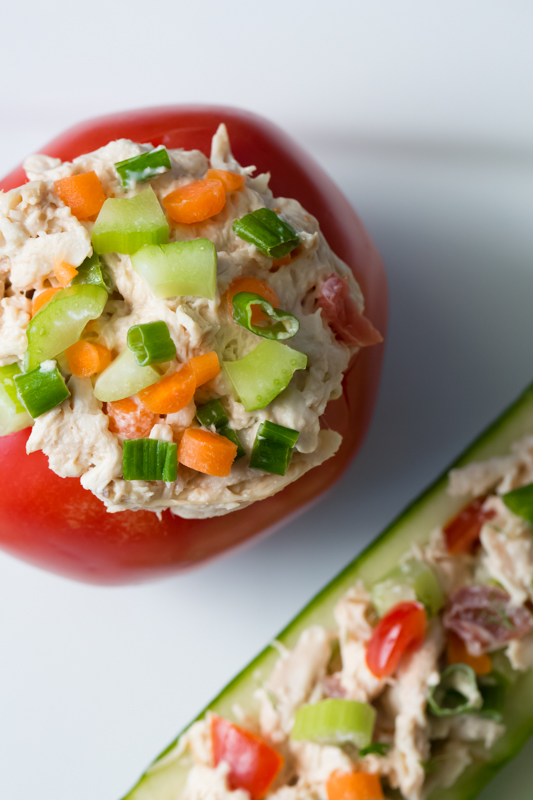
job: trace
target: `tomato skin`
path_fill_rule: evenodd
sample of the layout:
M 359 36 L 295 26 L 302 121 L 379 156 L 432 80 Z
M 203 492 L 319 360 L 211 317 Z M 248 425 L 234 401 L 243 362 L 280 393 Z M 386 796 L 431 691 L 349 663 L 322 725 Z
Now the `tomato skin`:
M 165 511 L 160 522 L 152 512 L 123 512 L 109 515 L 100 501 L 81 487 L 79 479 L 62 479 L 49 470 L 47 459 L 41 452 L 25 455 L 26 430 L 0 439 L 0 547 L 14 555 L 39 566 L 86 582 L 112 584 L 132 583 L 181 571 L 210 559 L 262 532 L 272 531 L 307 508 L 338 479 L 360 447 L 370 421 L 377 394 L 384 345 L 362 349 L 345 374 L 342 397 L 328 404 L 323 423 L 345 437 L 336 456 L 271 498 L 225 516 L 199 520 L 182 519 Z M 365 314 L 380 332 L 385 335 L 388 307 L 386 278 L 381 258 L 349 202 L 322 169 L 276 126 L 253 114 L 225 107 L 168 107 L 125 112 L 89 121 L 71 129 L 38 150 L 67 161 L 121 137 L 168 147 L 198 148 L 208 155 L 212 136 L 221 120 L 227 124 L 234 154 L 244 164 L 255 164 L 259 172 L 272 171 L 271 186 L 275 195 L 297 198 L 318 220 L 333 250 L 351 267 L 365 296 Z M 27 181 L 21 166 L 0 182 L 0 189 L 9 190 Z
M 482 496 L 473 500 L 443 527 L 448 551 L 453 555 L 472 553 L 478 543 L 481 530 L 484 524 L 495 516 L 495 511 L 491 510 L 483 511 L 482 508 L 487 498 Z
M 367 666 L 374 675 L 381 678 L 394 674 L 403 656 L 420 645 L 424 638 L 427 622 L 424 606 L 420 603 L 411 601 L 397 603 L 384 615 L 374 630 L 367 648 L 366 659 Z
M 211 734 L 215 767 L 223 760 L 229 765 L 228 784 L 230 789 L 244 789 L 250 793 L 252 800 L 259 800 L 267 791 L 272 784 L 283 765 L 284 759 L 280 754 L 268 745 L 259 737 L 237 726 L 222 718 L 214 716 L 211 721 Z

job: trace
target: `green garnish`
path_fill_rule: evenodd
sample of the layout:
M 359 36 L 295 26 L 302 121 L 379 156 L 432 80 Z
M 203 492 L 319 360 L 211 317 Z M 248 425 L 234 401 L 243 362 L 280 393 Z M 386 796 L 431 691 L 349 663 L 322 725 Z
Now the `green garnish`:
M 233 319 L 244 328 L 255 334 L 268 339 L 279 340 L 291 338 L 299 331 L 300 323 L 295 316 L 287 312 L 275 308 L 264 298 L 257 294 L 246 292 L 238 292 L 232 297 L 233 313 Z M 255 306 L 259 306 L 272 323 L 267 325 L 260 325 L 252 323 L 252 314 Z
M 387 743 L 374 742 L 366 747 L 359 750 L 359 756 L 362 757 L 371 754 L 375 754 L 385 756 L 390 749 L 391 745 Z
M 533 483 L 513 490 L 501 496 L 504 503 L 510 511 L 526 520 L 533 525 Z
M 115 163 L 115 167 L 121 179 L 122 186 L 129 189 L 137 183 L 147 181 L 171 169 L 171 164 L 168 152 L 162 145 L 149 152 L 141 154 L 119 162 Z
M 300 432 L 270 421 L 265 421 L 259 425 L 258 431 L 257 435 L 263 438 L 286 445 L 293 448 L 297 442 Z
M 98 286 L 105 289 L 110 295 L 114 289 L 109 275 L 102 265 L 99 258 L 98 253 L 94 252 L 91 256 L 87 257 L 78 268 L 78 275 L 72 280 L 71 285 L 80 284 L 88 284 Z
M 215 398 L 207 403 L 197 408 L 196 416 L 201 425 L 207 428 L 213 426 L 217 429 L 228 425 L 229 419 L 220 401 Z
M 19 400 L 30 415 L 34 420 L 57 406 L 70 396 L 70 392 L 66 386 L 64 381 L 55 362 L 46 362 L 38 367 L 27 372 L 14 375 L 14 380 Z
M 439 684 L 431 688 L 428 699 L 429 708 L 435 716 L 451 716 L 480 710 L 483 703 L 482 696 L 477 685 L 475 672 L 470 666 L 459 663 L 450 665 L 442 672 Z
M 234 443 L 237 447 L 237 452 L 234 461 L 238 460 L 245 455 L 246 455 L 246 451 L 243 446 L 236 431 L 229 426 L 223 426 L 218 429 L 218 433 L 223 436 L 227 438 Z
M 154 245 L 167 243 L 169 239 L 169 228 L 166 218 L 159 202 L 152 188 L 148 187 L 142 193 L 130 198 L 108 198 L 104 203 L 92 230 L 92 241 L 94 249 L 98 254 L 113 252 L 125 254 L 132 254 L 145 245 Z
M 245 410 L 250 411 L 264 408 L 287 387 L 295 371 L 299 369 L 305 369 L 307 362 L 307 357 L 302 353 L 278 342 L 271 340 L 264 340 L 253 350 L 241 359 L 230 362 L 224 362 L 224 367 Z
M 372 601 L 379 615 L 382 616 L 395 604 L 402 601 L 417 600 L 425 605 L 431 615 L 435 615 L 443 607 L 445 599 L 434 572 L 425 563 L 414 558 L 409 558 L 398 565 L 373 586 L 371 592 Z
M 161 375 L 151 366 L 139 366 L 132 351 L 126 348 L 98 377 L 94 387 L 95 397 L 102 402 L 115 402 L 134 395 L 161 379 Z
M 131 257 L 132 265 L 157 298 L 162 299 L 179 296 L 196 296 L 213 300 L 216 294 L 217 256 L 215 245 L 208 239 L 203 238 L 190 241 L 173 242 L 169 244 L 145 246 Z
M 123 454 L 123 475 L 125 480 L 138 480 L 174 482 L 177 478 L 177 445 L 169 442 L 144 438 L 146 439 L 125 440 Z
M 296 711 L 294 724 L 291 736 L 292 740 L 300 741 L 305 740 L 324 745 L 335 745 L 339 746 L 351 744 L 360 749 L 368 747 L 371 742 L 376 715 L 375 709 L 367 703 L 343 699 L 328 699 L 312 704 L 304 705 Z
M 260 424 L 254 443 L 250 460 L 250 467 L 274 474 L 285 475 L 292 457 L 293 448 L 299 436 L 299 432 L 268 421 Z
M 262 208 L 246 215 L 233 223 L 233 231 L 242 239 L 254 245 L 263 253 L 272 258 L 281 258 L 288 254 L 299 245 L 299 238 L 297 232 L 275 212 L 267 208 Z
M 170 335 L 169 327 L 163 320 L 132 326 L 127 332 L 127 346 L 134 354 L 136 362 L 139 366 L 161 363 L 174 359 L 176 355 L 176 346 Z

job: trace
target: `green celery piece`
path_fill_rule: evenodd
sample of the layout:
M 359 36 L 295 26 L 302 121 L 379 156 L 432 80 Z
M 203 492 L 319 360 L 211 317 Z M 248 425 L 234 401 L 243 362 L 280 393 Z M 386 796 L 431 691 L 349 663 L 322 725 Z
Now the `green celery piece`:
M 371 592 L 372 601 L 379 615 L 382 616 L 396 603 L 408 600 L 417 600 L 424 604 L 431 615 L 436 615 L 445 603 L 445 598 L 434 572 L 424 563 L 414 558 L 410 558 L 402 561 L 373 586 Z
M 227 438 L 234 443 L 237 447 L 237 452 L 235 458 L 235 462 L 247 454 L 244 448 L 236 431 L 232 429 L 229 425 L 219 427 L 217 432 L 221 435 Z
M 227 426 L 229 421 L 228 417 L 220 401 L 221 400 L 214 399 L 197 408 L 196 416 L 201 425 L 207 428 L 214 425 L 216 429 Z
M 370 704 L 353 700 L 339 699 L 327 699 L 315 703 L 302 706 L 296 711 L 291 739 L 297 741 L 310 741 L 324 745 L 331 745 L 342 746 L 350 743 L 360 749 L 370 746 L 376 715 L 376 711 Z
M 281 443 L 293 448 L 298 440 L 300 434 L 299 431 L 274 423 L 270 421 L 265 421 L 259 425 L 257 435 L 262 438 Z
M 257 434 L 252 450 L 249 467 L 273 474 L 284 476 L 290 463 L 292 455 L 292 448 L 286 444 L 280 442 L 262 438 Z
M 208 239 L 203 238 L 190 241 L 174 242 L 167 244 L 147 246 L 135 253 L 131 259 L 133 267 L 151 289 L 158 299 L 180 296 L 196 296 L 214 300 L 216 295 L 217 257 L 215 245 Z
M 533 483 L 511 491 L 501 496 L 505 505 L 515 514 L 521 517 L 533 525 Z
M 150 180 L 166 172 L 171 169 L 171 164 L 168 152 L 165 147 L 161 146 L 149 152 L 141 154 L 119 162 L 115 163 L 115 167 L 121 179 L 122 186 L 129 189 L 137 183 Z
M 270 340 L 264 340 L 246 356 L 236 361 L 223 363 L 224 368 L 231 381 L 236 392 L 246 411 L 250 411 L 264 408 L 287 387 L 295 371 L 299 369 L 305 369 L 307 362 L 307 358 L 304 354 L 276 341 Z
M 262 208 L 246 215 L 233 223 L 233 231 L 242 239 L 254 245 L 263 253 L 272 258 L 281 258 L 288 254 L 299 245 L 299 238 L 297 232 L 276 213 L 272 209 Z
M 138 366 L 146 366 L 173 360 L 176 355 L 176 346 L 170 335 L 169 327 L 163 320 L 132 326 L 127 332 L 127 346 L 134 354 Z
M 127 348 L 99 375 L 95 383 L 94 392 L 96 398 L 102 402 L 115 402 L 134 395 L 160 380 L 161 376 L 152 366 L 139 366 L 132 351 Z
M 24 412 L 24 408 L 19 401 L 16 387 L 14 381 L 14 376 L 22 373 L 21 366 L 17 363 L 12 364 L 0 367 L 0 383 L 11 402 L 13 403 L 16 413 L 20 413 Z
M 28 347 L 25 365 L 27 370 L 35 369 L 41 362 L 52 359 L 79 340 L 86 325 L 90 320 L 97 319 L 103 311 L 108 299 L 108 293 L 101 287 L 88 284 L 78 284 L 59 291 L 52 298 L 32 319 L 27 330 Z
M 30 415 L 35 419 L 54 408 L 70 396 L 70 392 L 66 386 L 62 376 L 54 361 L 44 363 L 30 371 L 15 375 L 14 379 L 19 399 Z
M 88 284 L 98 286 L 104 289 L 110 294 L 113 292 L 113 285 L 109 275 L 102 265 L 98 253 L 94 252 L 91 256 L 87 257 L 78 268 L 78 275 L 72 280 L 71 285 L 82 284 Z
M 92 230 L 92 241 L 94 250 L 100 254 L 112 252 L 127 254 L 132 254 L 145 245 L 154 245 L 167 243 L 169 239 L 169 228 L 166 218 L 159 202 L 152 188 L 148 187 L 138 195 L 130 198 L 108 198 L 104 203 Z
M 291 338 L 298 333 L 300 323 L 294 315 L 280 309 L 276 309 L 265 299 L 258 294 L 247 292 L 238 292 L 232 297 L 233 318 L 236 322 L 246 329 L 257 335 L 268 339 L 279 340 Z M 253 310 L 257 305 L 273 323 L 266 325 L 252 323 Z
M 450 716 L 472 712 L 478 712 L 481 708 L 484 701 L 477 685 L 475 672 L 471 667 L 465 664 L 458 663 L 450 665 L 442 672 L 439 684 L 431 688 L 428 697 L 428 704 L 432 713 L 437 716 Z
M 129 481 L 134 480 L 157 481 L 174 482 L 177 478 L 177 445 L 169 442 L 144 438 L 146 439 L 125 440 L 123 444 L 123 478 Z
M 15 375 L 22 373 L 19 365 L 16 363 L 9 365 L 0 367 L 0 436 L 4 436 L 25 428 L 33 424 L 33 420 L 22 405 L 19 400 L 14 379 Z

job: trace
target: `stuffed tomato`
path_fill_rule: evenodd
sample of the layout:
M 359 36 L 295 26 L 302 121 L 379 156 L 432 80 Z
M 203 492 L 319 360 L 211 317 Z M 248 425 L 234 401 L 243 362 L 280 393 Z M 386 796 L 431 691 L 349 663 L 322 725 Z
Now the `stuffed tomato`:
M 386 797 L 410 800 L 471 800 L 533 733 L 533 467 L 533 392 L 531 388 L 459 458 L 457 462 L 300 613 L 276 640 L 246 667 L 151 766 L 125 800 L 198 800 L 206 796 L 226 800 L 379 800 Z
M 0 544 L 11 552 L 49 568 L 84 579 L 111 582 L 135 580 L 192 565 L 275 526 L 310 502 L 336 479 L 361 443 L 376 395 L 387 306 L 385 278 L 379 257 L 348 203 L 317 167 L 277 130 L 254 117 L 225 109 L 179 109 L 119 115 L 76 128 L 25 162 L 29 184 L 18 170 L 2 182 L 0 264 L 3 293 L 0 308 L 0 479 Z

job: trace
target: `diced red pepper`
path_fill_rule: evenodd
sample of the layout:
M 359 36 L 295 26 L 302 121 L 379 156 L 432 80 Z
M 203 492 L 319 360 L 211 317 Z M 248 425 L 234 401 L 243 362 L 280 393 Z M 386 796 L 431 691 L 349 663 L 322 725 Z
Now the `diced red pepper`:
M 211 733 L 215 766 L 224 760 L 229 766 L 228 782 L 230 790 L 243 789 L 250 793 L 252 800 L 258 800 L 262 798 L 272 784 L 282 767 L 284 762 L 283 757 L 259 737 L 237 726 L 222 718 L 214 716 L 211 722 Z
M 367 648 L 366 659 L 367 666 L 376 677 L 385 677 L 394 674 L 403 656 L 407 653 L 417 648 L 422 642 L 424 638 L 427 622 L 424 606 L 420 603 L 413 601 L 407 601 L 396 604 L 384 615 L 374 630 Z
M 496 513 L 492 510 L 481 510 L 487 498 L 485 497 L 476 498 L 452 519 L 443 528 L 448 550 L 452 555 L 472 553 L 479 541 L 480 532 L 485 522 L 493 518 Z

